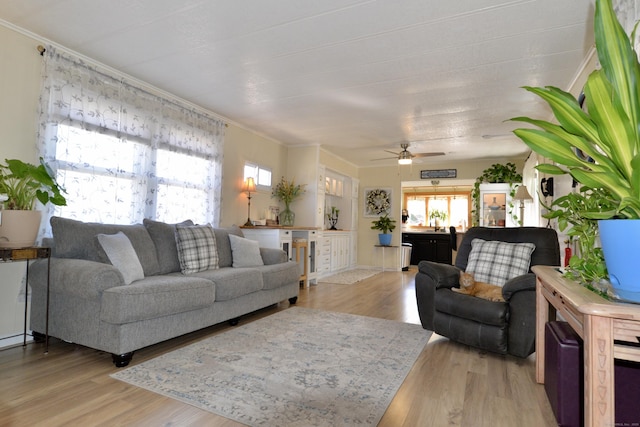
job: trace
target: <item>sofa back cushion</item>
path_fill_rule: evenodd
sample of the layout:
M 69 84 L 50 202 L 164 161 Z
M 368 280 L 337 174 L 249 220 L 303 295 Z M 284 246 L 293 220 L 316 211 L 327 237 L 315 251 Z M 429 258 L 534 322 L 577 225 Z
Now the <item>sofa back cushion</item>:
M 243 238 L 244 236 L 240 228 L 236 226 L 225 228 L 215 228 L 214 230 L 215 234 L 219 260 L 218 264 L 220 268 L 231 267 L 233 263 L 232 251 L 229 239 L 229 233 Z
M 55 256 L 63 258 L 83 259 L 110 264 L 109 259 L 97 239 L 97 234 L 115 234 L 121 231 L 128 237 L 134 249 L 143 268 L 145 277 L 158 274 L 160 270 L 154 243 L 146 229 L 142 224 L 128 225 L 89 223 L 58 217 L 52 217 L 50 221 L 55 244 Z
M 143 222 L 155 246 L 157 259 L 159 264 L 159 274 L 164 274 L 181 271 L 176 242 L 176 225 L 184 225 L 189 226 L 194 225 L 190 219 L 177 224 L 170 224 L 145 218 Z

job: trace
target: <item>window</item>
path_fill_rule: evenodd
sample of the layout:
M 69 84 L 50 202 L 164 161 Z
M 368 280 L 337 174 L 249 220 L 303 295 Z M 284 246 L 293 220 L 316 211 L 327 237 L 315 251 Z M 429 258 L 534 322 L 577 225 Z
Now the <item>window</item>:
M 253 177 L 257 187 L 271 188 L 272 174 L 270 169 L 257 165 L 250 163 L 245 163 L 244 170 L 244 175 L 243 179 L 245 182 L 248 177 Z
M 86 221 L 124 224 L 139 223 L 146 217 L 167 222 L 179 222 L 189 218 L 197 223 L 218 223 L 219 215 L 224 123 L 196 109 L 182 106 L 179 101 L 160 97 L 124 81 L 124 77 L 107 75 L 105 71 L 48 47 L 46 51 L 46 69 L 41 100 L 39 146 L 40 154 L 56 171 L 57 179 L 67 191 L 67 206 L 51 208 L 48 214 Z
M 470 198 L 469 192 L 442 193 L 424 192 L 404 193 L 404 205 L 408 212 L 408 218 L 405 225 L 415 227 L 435 227 L 435 214 L 441 212 L 447 215 L 445 220 L 439 219 L 439 223 L 440 227 L 445 227 L 454 226 L 457 228 L 466 228 L 470 222 L 470 206 L 469 202 Z

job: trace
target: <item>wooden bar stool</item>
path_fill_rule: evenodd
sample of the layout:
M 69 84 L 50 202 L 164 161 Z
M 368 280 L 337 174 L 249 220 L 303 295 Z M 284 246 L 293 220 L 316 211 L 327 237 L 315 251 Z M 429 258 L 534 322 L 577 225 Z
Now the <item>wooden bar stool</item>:
M 307 274 L 308 268 L 308 248 L 307 239 L 297 238 L 292 240 L 292 247 L 295 253 L 295 259 L 299 266 L 300 264 L 300 257 L 303 256 L 305 261 L 302 263 L 303 271 L 299 279 L 305 287 L 308 287 L 308 278 Z M 301 256 L 301 249 L 303 253 Z

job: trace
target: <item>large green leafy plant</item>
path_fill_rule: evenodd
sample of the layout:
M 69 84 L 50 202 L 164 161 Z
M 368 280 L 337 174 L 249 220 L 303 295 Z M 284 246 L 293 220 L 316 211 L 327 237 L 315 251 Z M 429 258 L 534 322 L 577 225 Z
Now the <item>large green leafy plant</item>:
M 60 206 L 66 205 L 66 200 L 62 193 L 64 189 L 58 185 L 54 177 L 54 173 L 41 157 L 40 165 L 36 166 L 16 159 L 6 160 L 4 165 L 0 164 L 0 195 L 4 195 L 5 201 L 2 202 L 4 209 L 13 210 L 33 210 L 36 200 L 39 200 L 43 205 L 49 203 Z
M 627 218 L 640 219 L 640 67 L 637 56 L 628 37 L 616 17 L 610 0 L 596 0 L 595 17 L 595 30 L 596 48 L 602 68 L 590 73 L 584 88 L 587 111 L 583 110 L 574 96 L 555 87 L 524 87 L 529 91 L 539 96 L 550 105 L 558 124 L 521 116 L 511 120 L 533 124 L 539 129 L 518 129 L 513 132 L 534 151 L 556 163 L 537 165 L 538 170 L 548 174 L 558 174 L 569 173 L 575 180 L 588 188 L 602 190 L 598 197 L 604 202 L 594 206 L 586 206 L 580 215 L 592 219 Z

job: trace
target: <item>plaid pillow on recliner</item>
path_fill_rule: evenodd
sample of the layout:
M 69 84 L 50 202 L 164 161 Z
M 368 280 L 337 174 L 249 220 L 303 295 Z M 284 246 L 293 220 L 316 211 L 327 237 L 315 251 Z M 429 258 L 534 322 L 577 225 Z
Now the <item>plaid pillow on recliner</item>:
M 472 248 L 468 258 L 468 262 L 466 270 L 467 273 L 473 273 L 475 280 L 500 286 L 502 286 L 509 280 L 513 278 L 528 273 L 531 260 L 531 255 L 535 249 L 535 244 L 531 243 L 511 243 L 499 241 L 486 241 L 482 239 L 476 238 L 471 241 Z

